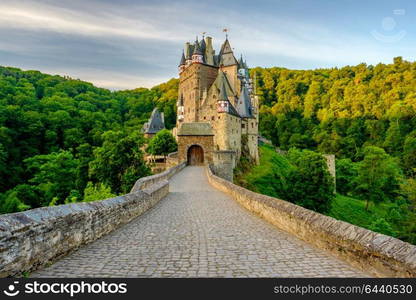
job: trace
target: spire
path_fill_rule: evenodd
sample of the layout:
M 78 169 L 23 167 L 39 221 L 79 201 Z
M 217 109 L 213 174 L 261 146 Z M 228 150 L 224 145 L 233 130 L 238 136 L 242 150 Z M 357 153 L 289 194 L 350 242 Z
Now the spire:
M 203 53 L 201 51 L 198 41 L 195 42 L 194 52 L 193 50 L 193 55 L 197 54 L 198 55 L 202 55 Z
M 238 62 L 240 70 L 242 68 L 244 68 L 244 63 L 242 53 Z
M 156 107 L 152 112 L 150 119 L 144 124 L 143 129 L 142 129 L 144 133 L 150 134 L 154 134 L 161 130 L 165 128 L 164 121 L 164 114 L 159 112 L 159 111 Z
M 204 37 L 203 37 L 200 43 L 200 48 L 203 54 L 205 52 L 206 48 L 206 43 Z
M 237 111 L 239 115 L 243 118 L 249 118 L 253 117 L 253 112 L 250 98 L 249 93 L 246 87 L 244 86 L 242 87 L 241 93 L 236 106 Z
M 228 101 L 228 98 L 225 85 L 224 81 L 222 81 L 222 86 L 221 84 L 220 92 L 218 100 L 223 101 Z
M 228 66 L 238 64 L 238 62 L 234 56 L 232 48 L 228 39 L 226 39 L 221 48 L 219 56 L 219 61 L 220 65 Z
M 185 56 L 183 51 L 182 54 L 182 55 L 179 66 L 185 65 L 186 60 L 185 62 Z

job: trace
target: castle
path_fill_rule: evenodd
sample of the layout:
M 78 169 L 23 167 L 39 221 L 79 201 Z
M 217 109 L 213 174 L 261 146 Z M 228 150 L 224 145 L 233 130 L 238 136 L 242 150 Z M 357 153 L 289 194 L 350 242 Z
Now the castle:
M 253 161 L 258 162 L 258 100 L 254 93 L 253 82 L 249 75 L 247 64 L 242 57 L 237 61 L 227 37 L 218 54 L 214 51 L 211 37 L 203 37 L 201 41 L 196 40 L 193 44 L 186 42 L 179 65 L 179 87 L 177 107 L 177 123 L 174 132 L 178 141 L 178 157 L 180 161 L 186 161 L 190 164 L 211 164 L 218 169 L 218 173 L 225 172 L 229 178 L 231 173 L 243 151 L 251 157 Z

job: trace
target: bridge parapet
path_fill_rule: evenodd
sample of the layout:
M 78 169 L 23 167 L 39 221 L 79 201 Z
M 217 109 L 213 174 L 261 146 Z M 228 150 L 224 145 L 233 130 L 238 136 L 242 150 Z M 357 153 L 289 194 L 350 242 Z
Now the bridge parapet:
M 174 175 L 181 170 L 186 166 L 186 162 L 183 162 L 161 173 L 154 175 L 141 178 L 138 180 L 136 182 L 131 190 L 131 193 L 144 189 L 145 189 L 149 186 L 151 186 L 156 183 L 162 180 L 167 180 L 171 178 Z
M 94 202 L 80 203 L 38 208 L 22 212 L 2 215 L 0 217 L 0 277 L 19 276 L 25 272 L 30 272 L 40 268 L 72 252 L 81 246 L 89 243 L 109 233 L 144 213 L 169 193 L 169 186 L 168 179 L 184 167 L 184 163 L 174 167 L 160 174 L 139 179 L 130 193 L 122 196 Z
M 206 167 L 209 184 L 231 196 L 245 208 L 263 218 L 277 227 L 317 247 L 330 252 L 365 272 L 381 277 L 416 277 L 416 246 L 410 244 L 395 238 L 374 232 L 315 212 L 286 201 L 253 192 L 236 185 L 213 174 L 210 167 Z

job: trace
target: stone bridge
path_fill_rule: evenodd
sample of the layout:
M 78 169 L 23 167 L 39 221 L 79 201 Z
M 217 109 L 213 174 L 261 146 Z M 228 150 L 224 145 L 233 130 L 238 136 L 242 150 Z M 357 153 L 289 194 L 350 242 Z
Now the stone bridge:
M 10 220 L 22 220 L 23 213 L 6 215 L 7 220 L 0 220 L 0 228 L 3 232 L 0 241 L 4 257 L 0 260 L 1 276 L 15 276 L 23 270 L 32 270 L 31 277 L 328 277 L 415 276 L 415 247 L 407 243 L 320 215 L 284 201 L 253 193 L 217 177 L 206 167 L 188 166 L 169 176 L 153 176 L 151 181 L 139 180 L 132 192 L 159 184 L 159 189 L 165 190 L 157 201 L 147 201 L 148 207 L 136 214 L 140 217 L 131 216 L 117 226 L 103 233 L 91 232 L 85 233 L 85 227 L 108 226 L 104 223 L 95 223 L 94 218 L 85 219 L 81 217 L 69 224 L 66 215 L 61 216 L 66 225 L 59 229 L 60 221 L 42 230 L 26 232 Z M 44 259 L 39 259 L 37 250 L 33 250 L 34 243 L 45 243 L 40 249 L 46 255 L 54 247 L 60 250 Z M 50 222 L 48 218 L 36 218 L 33 213 L 24 215 L 35 222 Z M 75 225 L 74 222 L 85 222 L 89 224 L 76 227 L 82 229 L 64 229 Z M 9 232 L 5 228 L 6 223 L 15 228 Z M 102 214 L 101 220 L 106 220 L 108 214 Z M 108 210 L 123 211 L 110 206 Z M 78 240 L 68 238 L 78 234 Z M 165 188 L 169 179 L 169 193 Z M 22 250 L 36 252 L 22 254 Z M 64 230 L 70 231 L 66 239 Z M 68 247 L 60 249 L 64 242 Z M 119 216 L 112 211 L 110 216 Z M 59 234 L 50 233 L 59 230 Z

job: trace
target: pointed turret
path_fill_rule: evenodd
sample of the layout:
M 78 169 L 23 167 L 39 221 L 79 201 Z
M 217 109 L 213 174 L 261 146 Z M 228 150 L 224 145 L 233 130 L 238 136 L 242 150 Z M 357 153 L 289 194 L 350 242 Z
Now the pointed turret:
M 252 107 L 249 93 L 246 87 L 244 86 L 243 85 L 236 107 L 236 109 L 239 115 L 243 118 L 249 118 L 253 117 L 253 111 Z
M 235 57 L 234 56 L 233 51 L 229 42 L 228 37 L 223 44 L 221 48 L 220 55 L 219 53 L 220 59 L 220 65 L 227 66 L 238 64 L 238 63 Z
M 225 84 L 223 81 L 220 88 L 220 91 L 217 103 L 217 111 L 220 112 L 229 112 L 229 107 L 230 105 L 227 94 Z
M 220 89 L 219 99 L 218 97 L 219 100 L 224 100 L 228 101 L 228 96 L 226 90 L 225 84 L 223 81 Z
M 180 59 L 179 67 L 186 64 L 184 63 L 186 62 L 184 52 L 182 52 L 181 61 Z
M 195 63 L 203 63 L 203 53 L 201 51 L 198 40 L 196 40 L 195 43 L 192 56 L 192 62 Z
M 242 53 L 238 62 L 239 68 L 240 69 L 244 68 L 244 63 Z
M 179 73 L 183 72 L 185 69 L 186 65 L 186 61 L 185 57 L 184 52 L 182 52 L 182 56 L 178 67 L 179 67 Z
M 142 130 L 146 135 L 151 136 L 155 134 L 161 130 L 165 128 L 164 121 L 164 114 L 159 112 L 159 111 L 156 107 L 152 112 L 151 116 L 148 121 L 143 126 Z
M 203 37 L 200 43 L 200 48 L 203 53 L 205 52 L 206 48 L 206 43 L 204 37 Z

